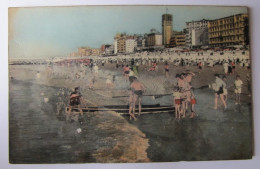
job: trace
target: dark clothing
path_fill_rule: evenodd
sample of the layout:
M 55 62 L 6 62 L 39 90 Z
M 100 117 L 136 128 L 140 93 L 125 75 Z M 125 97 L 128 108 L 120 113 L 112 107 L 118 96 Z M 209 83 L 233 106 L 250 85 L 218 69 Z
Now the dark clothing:
M 232 73 L 232 67 L 230 66 L 228 66 L 228 73 Z
M 217 93 L 218 95 L 223 94 L 223 87 L 220 87 L 218 91 L 214 92 Z
M 143 91 L 141 90 L 136 90 L 132 91 L 135 92 L 133 93 L 139 97 L 141 97 L 143 93 Z
M 75 106 L 80 105 L 80 99 L 82 96 L 80 92 L 76 91 L 75 91 L 71 93 L 70 98 L 70 106 Z

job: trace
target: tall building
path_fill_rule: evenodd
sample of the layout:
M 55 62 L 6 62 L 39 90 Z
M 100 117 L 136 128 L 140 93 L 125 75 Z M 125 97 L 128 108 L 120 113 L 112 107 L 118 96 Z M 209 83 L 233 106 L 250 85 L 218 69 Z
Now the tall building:
M 209 42 L 210 46 L 215 47 L 220 47 L 234 45 L 248 45 L 249 41 L 248 33 L 248 15 L 246 14 L 239 14 L 231 16 L 230 16 L 213 20 L 209 21 L 208 27 L 209 33 Z
M 163 14 L 162 17 L 162 37 L 163 41 L 162 42 L 165 47 L 169 47 L 172 34 L 172 26 L 173 28 L 172 24 L 173 18 L 171 14 Z
M 117 33 L 114 38 L 114 54 L 117 54 L 118 52 L 118 38 L 119 40 L 121 38 L 121 34 L 119 33 Z
M 186 22 L 186 35 L 185 40 L 186 46 L 190 48 L 198 46 L 208 45 L 208 24 L 209 20 L 208 20 L 202 19 L 204 20 L 196 21 Z

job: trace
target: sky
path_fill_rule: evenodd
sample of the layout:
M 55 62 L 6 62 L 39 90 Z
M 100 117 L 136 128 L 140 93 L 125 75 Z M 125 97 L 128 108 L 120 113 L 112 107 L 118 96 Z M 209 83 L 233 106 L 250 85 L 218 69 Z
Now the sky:
M 118 33 L 124 32 L 128 34 L 140 34 L 149 33 L 152 28 L 153 28 L 161 32 L 161 16 L 165 13 L 168 8 L 167 13 L 173 15 L 173 29 L 179 31 L 183 30 L 185 27 L 185 23 L 193 20 L 210 19 L 215 19 L 241 13 L 248 13 L 247 8 L 243 7 L 224 7 L 202 6 L 76 6 L 72 7 L 31 7 L 9 8 L 9 58 L 34 58 L 57 57 L 67 57 L 70 52 L 78 51 L 76 49 L 82 46 L 87 46 L 99 49 L 102 44 L 109 44 L 113 43 L 113 37 Z

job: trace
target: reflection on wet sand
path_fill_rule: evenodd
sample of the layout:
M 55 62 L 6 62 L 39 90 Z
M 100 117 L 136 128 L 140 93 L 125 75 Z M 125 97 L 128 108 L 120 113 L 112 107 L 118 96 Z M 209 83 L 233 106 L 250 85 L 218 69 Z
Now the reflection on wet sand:
M 198 89 L 194 91 L 197 102 L 195 110 L 198 115 L 195 119 L 176 119 L 173 113 L 150 114 L 137 116 L 137 122 L 129 121 L 129 116 L 120 116 L 115 112 L 90 112 L 83 115 L 74 115 L 67 122 L 64 110 L 68 103 L 69 96 L 74 87 L 79 86 L 86 105 L 100 106 L 105 105 L 128 105 L 127 97 L 119 98 L 113 98 L 113 96 L 127 95 L 128 82 L 125 82 L 120 70 L 108 66 L 100 69 L 99 77 L 95 82 L 93 89 L 89 89 L 90 70 L 86 69 L 85 75 L 78 79 L 74 76 L 76 72 L 80 72 L 80 68 L 70 67 L 54 66 L 51 75 L 46 69 L 46 65 L 10 65 L 10 110 L 9 114 L 10 134 L 10 163 L 57 163 L 112 162 L 142 162 L 155 161 L 159 162 L 187 160 L 222 160 L 252 158 L 252 128 L 251 101 L 249 96 L 243 95 L 241 105 L 235 105 L 234 95 L 230 91 L 227 110 L 213 110 L 214 94 L 211 89 L 199 89 L 199 87 L 214 81 L 213 72 L 206 70 L 194 77 L 193 86 Z M 139 73 L 140 81 L 145 84 L 148 89 L 146 94 L 162 94 L 171 92 L 174 80 L 159 76 L 155 78 L 154 72 L 144 72 Z M 143 97 L 142 104 L 151 104 L 172 105 L 172 95 L 166 95 L 156 98 L 149 96 Z M 107 89 L 105 82 L 108 74 L 116 76 L 114 89 Z M 184 71 L 183 67 L 169 67 L 175 69 L 168 74 L 172 77 L 176 74 Z M 242 74 L 243 68 L 238 67 L 237 71 L 241 73 L 244 80 L 247 74 Z M 222 71 L 222 66 L 215 66 L 215 71 Z M 228 76 L 228 83 L 232 83 L 234 76 Z M 190 65 L 189 69 L 195 71 L 196 67 Z M 160 68 L 157 73 L 162 74 L 163 72 Z

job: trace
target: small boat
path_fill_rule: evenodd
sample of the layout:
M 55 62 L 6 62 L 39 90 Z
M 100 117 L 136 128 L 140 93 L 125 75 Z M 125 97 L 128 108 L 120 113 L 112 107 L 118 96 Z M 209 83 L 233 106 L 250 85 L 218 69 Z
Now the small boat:
M 128 114 L 129 112 L 129 105 L 106 105 L 106 106 L 88 107 L 81 107 L 82 111 L 85 112 L 106 111 L 114 111 L 120 114 Z M 175 110 L 175 108 L 171 105 L 162 106 L 159 104 L 155 104 L 157 105 L 142 105 L 141 114 L 161 113 L 166 112 L 174 112 Z M 79 110 L 79 108 L 72 108 L 72 111 L 70 112 L 76 113 L 80 113 Z M 137 113 L 139 112 L 138 105 L 136 105 L 135 109 L 135 113 Z M 66 107 L 66 112 L 68 112 L 69 108 L 70 107 Z

